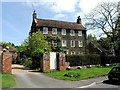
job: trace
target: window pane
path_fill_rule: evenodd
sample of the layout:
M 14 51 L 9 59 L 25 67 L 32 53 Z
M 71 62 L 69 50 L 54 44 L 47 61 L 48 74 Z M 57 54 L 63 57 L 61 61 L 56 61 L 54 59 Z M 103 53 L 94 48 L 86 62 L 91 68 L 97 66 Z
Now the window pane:
M 62 29 L 62 35 L 66 35 L 66 29 Z
M 66 47 L 66 40 L 62 40 L 62 47 Z
M 78 41 L 78 45 L 79 47 L 83 47 L 83 42 L 82 41 Z
M 70 30 L 70 34 L 71 36 L 75 36 L 75 34 L 74 30 Z
M 52 28 L 52 34 L 57 34 L 57 28 Z
M 73 51 L 72 50 L 71 55 L 74 55 L 75 53 L 75 51 Z
M 82 31 L 78 31 L 78 36 L 82 36 Z
M 43 27 L 43 34 L 48 34 L 48 28 L 47 27 Z
M 75 47 L 75 41 L 73 40 L 71 40 L 71 47 Z

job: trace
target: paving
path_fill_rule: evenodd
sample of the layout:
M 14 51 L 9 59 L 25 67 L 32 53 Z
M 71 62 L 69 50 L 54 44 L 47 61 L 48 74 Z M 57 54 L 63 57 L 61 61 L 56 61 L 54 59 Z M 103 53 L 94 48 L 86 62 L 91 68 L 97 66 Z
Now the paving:
M 46 76 L 44 73 L 36 72 L 31 70 L 27 70 L 23 67 L 25 66 L 15 64 L 11 66 L 13 67 L 12 72 L 15 78 L 16 82 L 16 87 L 14 88 L 73 88 L 85 86 L 95 82 L 99 82 L 105 80 L 107 80 L 107 77 L 101 77 L 93 78 L 85 80 L 75 81 L 68 81 L 60 80 L 50 77 Z

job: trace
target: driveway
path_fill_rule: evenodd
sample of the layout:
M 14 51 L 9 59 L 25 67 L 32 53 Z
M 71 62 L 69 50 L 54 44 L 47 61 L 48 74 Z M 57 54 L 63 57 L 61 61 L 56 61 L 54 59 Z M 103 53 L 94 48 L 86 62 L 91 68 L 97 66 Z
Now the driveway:
M 49 77 L 42 73 L 33 71 L 31 70 L 27 70 L 23 67 L 25 66 L 15 64 L 13 65 L 12 66 L 12 72 L 15 78 L 16 82 L 16 87 L 14 88 L 73 88 L 85 86 L 97 81 L 107 80 L 106 79 L 108 78 L 106 77 L 102 77 L 85 80 L 77 81 L 68 81 L 60 80 L 50 77 Z

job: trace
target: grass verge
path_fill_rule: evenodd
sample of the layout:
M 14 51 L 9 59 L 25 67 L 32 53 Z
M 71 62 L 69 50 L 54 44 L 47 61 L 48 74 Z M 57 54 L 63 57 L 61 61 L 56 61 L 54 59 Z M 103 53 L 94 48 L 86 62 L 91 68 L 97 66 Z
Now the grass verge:
M 96 67 L 92 68 L 80 69 L 71 70 L 57 71 L 44 73 L 47 74 L 47 75 L 58 79 L 65 80 L 69 80 L 74 81 L 86 79 L 93 77 L 99 76 L 100 75 L 104 75 L 108 74 L 108 73 L 111 69 L 113 67 L 101 67 L 97 68 Z M 76 73 L 80 75 L 81 76 L 75 77 L 71 77 L 73 76 L 69 77 L 65 76 L 65 74 L 70 74 L 68 73 L 73 73 L 74 76 L 74 72 L 76 75 Z
M 1 82 L 0 88 L 10 88 L 15 87 L 16 83 L 15 82 L 14 76 L 12 74 L 4 73 L 5 74 L 0 74 L 0 84 Z

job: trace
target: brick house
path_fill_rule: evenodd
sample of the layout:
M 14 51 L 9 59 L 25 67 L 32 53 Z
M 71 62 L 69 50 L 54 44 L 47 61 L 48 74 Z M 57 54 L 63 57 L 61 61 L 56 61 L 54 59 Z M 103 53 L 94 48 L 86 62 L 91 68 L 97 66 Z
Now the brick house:
M 34 10 L 33 17 L 33 19 L 30 32 L 29 31 L 29 35 L 33 35 L 31 34 L 34 33 L 39 30 L 40 30 L 47 39 L 48 43 L 51 43 L 53 47 L 56 47 L 59 45 L 60 45 L 65 49 L 63 50 L 67 53 L 65 54 L 84 54 L 86 51 L 86 30 L 82 24 L 81 23 L 81 19 L 79 15 L 78 18 L 76 21 L 77 22 L 68 22 L 64 21 L 52 20 L 43 19 L 37 18 L 37 14 Z M 51 36 L 53 38 L 51 42 L 50 40 Z M 53 52 L 54 51 L 56 50 L 53 48 Z

